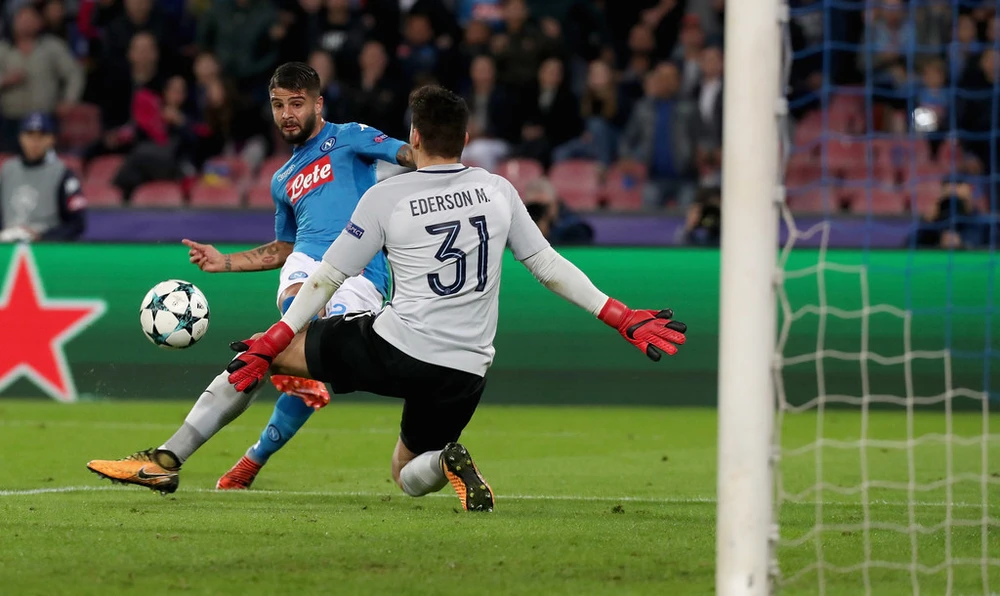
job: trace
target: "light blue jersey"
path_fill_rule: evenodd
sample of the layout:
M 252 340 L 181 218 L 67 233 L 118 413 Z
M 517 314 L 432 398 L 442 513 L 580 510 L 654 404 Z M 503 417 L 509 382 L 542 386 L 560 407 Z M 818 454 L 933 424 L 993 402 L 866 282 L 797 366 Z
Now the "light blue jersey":
M 327 123 L 318 135 L 294 149 L 291 159 L 273 175 L 270 192 L 276 205 L 275 230 L 277 240 L 294 244 L 294 251 L 304 253 L 317 261 L 321 260 L 326 250 L 345 228 L 362 195 L 376 183 L 376 159 L 396 164 L 397 151 L 406 144 L 388 136 L 378 130 L 359 123 L 338 124 Z M 387 295 L 389 283 L 388 265 L 384 254 L 378 254 L 365 268 L 362 275 L 370 280 L 383 295 Z

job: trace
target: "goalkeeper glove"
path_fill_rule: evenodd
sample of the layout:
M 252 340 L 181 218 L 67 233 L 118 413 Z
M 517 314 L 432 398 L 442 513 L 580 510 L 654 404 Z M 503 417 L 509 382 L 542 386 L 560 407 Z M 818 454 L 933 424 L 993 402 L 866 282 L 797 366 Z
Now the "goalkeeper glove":
M 270 327 L 267 332 L 255 339 L 250 339 L 230 344 L 231 349 L 241 353 L 228 366 L 226 370 L 230 373 L 228 380 L 239 391 L 250 393 L 266 375 L 275 357 L 279 354 L 288 346 L 295 334 L 291 327 L 283 322 L 279 321 Z
M 646 310 L 632 310 L 619 301 L 609 297 L 597 318 L 615 329 L 630 343 L 642 351 L 653 361 L 659 361 L 662 355 L 661 351 L 673 356 L 678 350 L 677 346 L 685 342 L 686 324 L 671 319 L 674 311 L 667 309 L 658 311 Z

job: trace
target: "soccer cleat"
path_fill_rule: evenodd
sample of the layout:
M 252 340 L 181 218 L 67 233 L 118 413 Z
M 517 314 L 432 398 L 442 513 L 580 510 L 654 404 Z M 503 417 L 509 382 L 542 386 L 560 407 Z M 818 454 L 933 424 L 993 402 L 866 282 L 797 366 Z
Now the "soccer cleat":
M 250 488 L 256 476 L 262 468 L 262 465 L 255 462 L 245 455 L 231 468 L 231 469 L 218 480 L 216 487 L 219 490 L 244 490 Z
M 114 483 L 133 484 L 166 494 L 175 492 L 179 484 L 179 471 L 180 467 L 177 463 L 177 458 L 170 451 L 155 449 L 147 449 L 118 460 L 92 460 L 87 465 L 88 469 L 100 476 L 109 479 Z
M 445 474 L 458 495 L 464 509 L 468 511 L 493 511 L 494 501 L 492 490 L 478 470 L 466 448 L 459 443 L 449 443 L 443 450 L 440 457 Z
M 271 380 L 272 384 L 280 391 L 300 398 L 309 406 L 317 410 L 329 404 L 330 396 L 324 383 L 315 380 L 285 375 L 272 375 Z

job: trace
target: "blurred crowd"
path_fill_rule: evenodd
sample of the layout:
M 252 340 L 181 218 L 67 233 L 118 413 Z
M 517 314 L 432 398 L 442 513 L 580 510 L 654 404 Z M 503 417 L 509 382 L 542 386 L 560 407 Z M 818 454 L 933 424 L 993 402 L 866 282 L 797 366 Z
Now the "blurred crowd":
M 787 170 L 790 206 L 800 211 L 829 210 L 881 215 L 911 214 L 922 221 L 911 238 L 919 245 L 956 248 L 988 245 L 993 237 L 990 220 L 998 211 L 1000 160 L 1000 72 L 997 1 L 993 0 L 880 0 L 853 5 L 812 0 L 793 0 L 790 30 L 795 59 L 791 70 L 790 103 L 795 119 L 793 154 Z
M 412 88 L 435 81 L 463 93 L 471 107 L 470 143 L 462 159 L 509 177 L 520 190 L 555 197 L 555 206 L 534 214 L 571 223 L 550 229 L 581 230 L 571 211 L 682 208 L 687 212 L 686 241 L 716 244 L 720 227 L 724 0 L 272 0 L 6 0 L 0 13 L 0 153 L 18 153 L 27 117 L 51 117 L 54 141 L 93 204 L 203 205 L 268 206 L 266 183 L 289 150 L 273 132 L 266 85 L 275 66 L 294 59 L 309 62 L 321 75 L 326 118 L 336 122 L 359 121 L 404 139 L 408 130 L 407 97 Z M 897 215 L 919 212 L 930 226 L 991 213 L 1000 156 L 1000 68 L 996 0 L 881 0 L 855 3 L 791 0 L 789 101 L 793 122 L 793 149 L 787 170 L 788 200 L 794 210 Z M 216 196 L 197 185 L 218 177 L 236 180 L 236 190 Z M 970 194 L 968 200 L 954 201 L 957 176 Z M 141 192 L 161 180 L 176 184 Z
M 273 133 L 266 89 L 271 72 L 282 61 L 305 60 L 321 74 L 326 119 L 338 122 L 359 121 L 405 140 L 408 130 L 407 97 L 413 88 L 433 81 L 463 93 L 472 107 L 467 161 L 494 170 L 513 158 L 536 162 L 546 170 L 559 162 L 587 160 L 601 179 L 612 165 L 643 188 L 640 208 L 692 204 L 699 186 L 719 184 L 722 98 L 722 0 L 635 0 L 617 3 L 595 0 L 8 0 L 3 7 L 0 57 L 0 151 L 16 153 L 20 123 L 32 112 L 51 113 L 62 128 L 57 135 L 61 149 L 80 155 L 84 172 L 95 157 L 125 155 L 126 164 L 112 180 L 127 200 L 144 182 L 195 177 L 214 156 L 239 155 L 253 172 L 270 155 L 288 151 Z

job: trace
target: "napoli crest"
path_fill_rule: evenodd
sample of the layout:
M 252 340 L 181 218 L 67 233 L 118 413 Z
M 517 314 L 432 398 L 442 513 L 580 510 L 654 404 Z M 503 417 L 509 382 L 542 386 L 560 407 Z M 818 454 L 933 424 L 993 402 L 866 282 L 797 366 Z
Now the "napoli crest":
M 331 137 L 326 139 L 321 146 L 321 151 L 327 152 L 331 150 L 335 146 L 336 142 L 336 137 Z

